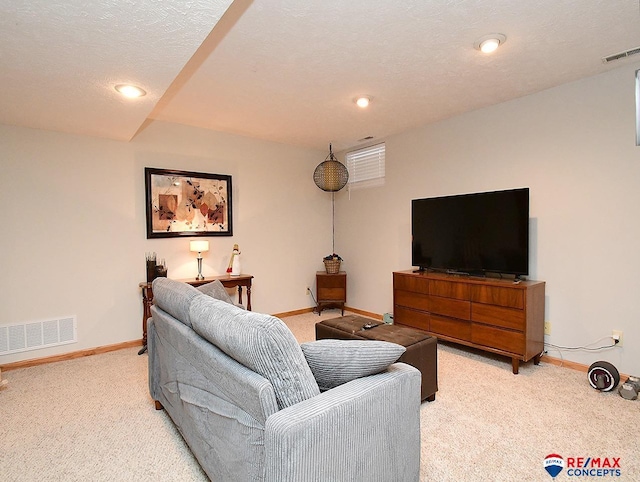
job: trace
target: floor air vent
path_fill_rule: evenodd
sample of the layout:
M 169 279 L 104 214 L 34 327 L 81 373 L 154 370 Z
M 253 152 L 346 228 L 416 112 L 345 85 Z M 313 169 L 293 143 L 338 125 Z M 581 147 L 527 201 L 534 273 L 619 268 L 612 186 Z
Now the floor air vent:
M 603 63 L 606 63 L 624 58 L 634 55 L 639 54 L 640 52 L 640 47 L 636 47 L 622 52 L 605 57 L 602 59 Z
M 55 346 L 68 344 L 77 342 L 76 316 L 57 319 L 0 326 L 0 355 L 33 350 Z

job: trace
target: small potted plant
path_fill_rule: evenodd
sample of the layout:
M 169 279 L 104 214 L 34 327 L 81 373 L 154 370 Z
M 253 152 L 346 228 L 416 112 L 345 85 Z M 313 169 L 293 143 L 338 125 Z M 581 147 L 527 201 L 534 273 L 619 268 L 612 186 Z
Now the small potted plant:
M 341 263 L 343 260 L 338 254 L 334 253 L 324 257 L 323 260 L 327 274 L 335 274 L 339 272 Z

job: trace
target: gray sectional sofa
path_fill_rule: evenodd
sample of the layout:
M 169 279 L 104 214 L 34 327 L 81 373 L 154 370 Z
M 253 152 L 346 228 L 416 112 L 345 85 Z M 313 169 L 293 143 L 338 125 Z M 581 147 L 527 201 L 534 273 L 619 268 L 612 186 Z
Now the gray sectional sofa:
M 328 340 L 299 344 L 283 322 L 272 316 L 248 311 L 219 298 L 217 290 L 206 285 L 200 289 L 166 278 L 158 278 L 153 283 L 154 303 L 148 324 L 149 388 L 157 408 L 165 408 L 207 475 L 215 482 L 262 481 L 280 482 L 335 481 L 418 481 L 420 460 L 420 371 L 408 365 L 394 362 L 404 351 L 403 347 L 385 342 Z

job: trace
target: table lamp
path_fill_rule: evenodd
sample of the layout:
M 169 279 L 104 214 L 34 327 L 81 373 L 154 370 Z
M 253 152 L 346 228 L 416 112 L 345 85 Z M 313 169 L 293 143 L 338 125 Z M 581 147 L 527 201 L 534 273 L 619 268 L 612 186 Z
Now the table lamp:
M 196 240 L 194 241 L 190 241 L 190 251 L 198 253 L 197 261 L 198 267 L 198 274 L 195 280 L 202 280 L 205 278 L 202 274 L 202 257 L 201 253 L 209 251 L 209 241 Z

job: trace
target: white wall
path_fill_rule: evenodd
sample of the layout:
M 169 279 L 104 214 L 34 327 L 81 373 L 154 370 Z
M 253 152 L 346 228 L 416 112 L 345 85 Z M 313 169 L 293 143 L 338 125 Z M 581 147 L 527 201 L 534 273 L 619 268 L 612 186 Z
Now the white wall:
M 254 274 L 253 309 L 273 313 L 311 307 L 305 286 L 314 286 L 315 271 L 322 268 L 321 258 L 331 251 L 331 196 L 314 187 L 312 171 L 326 153 L 154 121 L 129 143 L 0 125 L 0 202 L 4 212 L 3 234 L 0 238 L 0 325 L 78 315 L 79 343 L 0 357 L 0 364 L 140 339 L 142 311 L 138 283 L 145 279 L 144 252 L 154 251 L 167 260 L 170 278 L 194 277 L 197 264 L 186 239 L 145 239 L 144 166 L 233 175 L 234 237 L 210 237 L 211 250 L 204 259 L 204 275 L 224 273 L 234 242 L 242 249 L 243 271 Z M 391 271 L 410 268 L 410 200 L 414 198 L 528 186 L 531 190 L 531 278 L 546 280 L 546 319 L 552 323 L 551 344 L 573 346 L 592 342 L 616 329 L 624 331 L 624 347 L 602 352 L 563 352 L 564 358 L 587 364 L 600 359 L 612 361 L 621 371 L 638 375 L 640 365 L 639 290 L 640 188 L 640 148 L 635 147 L 634 72 L 640 65 L 631 65 L 604 74 L 390 137 L 387 142 L 387 179 L 384 187 L 336 194 L 336 251 L 346 259 L 343 267 L 348 273 L 348 306 L 379 313 L 392 312 Z
M 210 251 L 204 256 L 203 271 L 206 276 L 225 273 L 234 242 L 240 245 L 244 272 L 255 275 L 252 297 L 253 310 L 272 313 L 312 307 L 312 299 L 306 295 L 306 286 L 314 286 L 315 271 L 323 268 L 321 258 L 331 250 L 331 198 L 315 186 L 311 176 L 316 165 L 324 159 L 326 153 L 154 121 L 129 143 L 0 125 L 0 200 L 4 220 L 0 246 L 2 275 L 0 279 L 0 325 L 29 322 L 76 315 L 78 324 L 78 344 L 0 356 L 0 364 L 108 345 L 138 339 L 142 336 L 142 308 L 138 283 L 146 279 L 144 252 L 153 251 L 167 262 L 170 278 L 191 278 L 197 274 L 195 254 L 188 251 L 188 238 L 146 239 L 144 196 L 144 167 L 167 168 L 232 175 L 234 237 L 210 237 Z
M 392 271 L 411 268 L 410 235 L 410 200 L 416 198 L 523 187 L 530 187 L 531 244 L 530 279 L 546 280 L 546 320 L 552 323 L 552 332 L 546 341 L 561 346 L 581 346 L 610 335 L 612 329 L 624 330 L 624 347 L 597 352 L 562 351 L 563 358 L 590 365 L 595 360 L 609 360 L 625 373 L 640 375 L 640 214 L 640 147 L 635 147 L 635 116 L 634 77 L 638 64 L 546 91 L 386 138 L 386 183 L 383 187 L 352 191 L 350 201 L 346 190 L 337 196 L 337 250 L 345 259 L 344 268 L 348 273 L 348 305 L 377 313 L 392 312 Z M 606 337 L 593 346 L 611 343 Z M 559 352 L 549 349 L 550 356 L 561 357 Z

